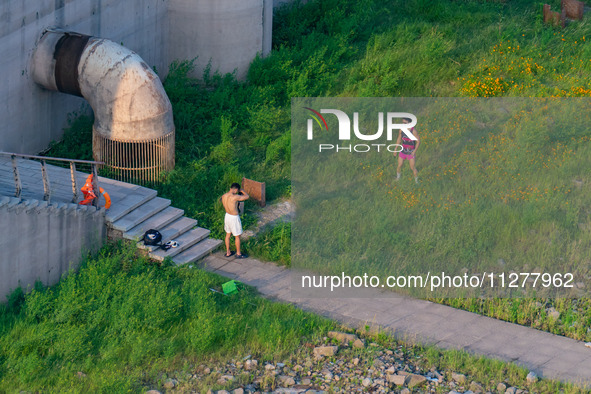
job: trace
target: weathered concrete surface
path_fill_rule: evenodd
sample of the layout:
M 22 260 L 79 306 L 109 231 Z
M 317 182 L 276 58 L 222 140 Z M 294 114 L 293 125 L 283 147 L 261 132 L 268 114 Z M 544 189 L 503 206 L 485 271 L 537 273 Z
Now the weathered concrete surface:
M 83 53 L 78 68 L 81 93 L 91 103 L 95 116 L 94 131 L 110 139 L 129 141 L 140 141 L 157 139 L 174 131 L 172 106 L 158 77 L 138 55 L 127 48 L 105 39 L 92 39 Z
M 194 75 L 200 77 L 210 60 L 212 71 L 218 70 L 222 73 L 237 71 L 237 77 L 242 78 L 246 75 L 248 68 L 256 53 L 267 54 L 271 48 L 271 37 L 273 0 L 169 0 L 170 34 L 169 59 L 192 59 L 196 57 Z
M 589 388 L 591 384 L 591 351 L 583 342 L 442 305 L 393 293 L 385 294 L 376 289 L 368 289 L 367 298 L 301 298 L 294 296 L 295 290 L 292 286 L 298 274 L 284 267 L 250 258 L 239 260 L 234 257 L 227 258 L 221 253 L 216 253 L 202 260 L 199 266 L 206 270 L 256 287 L 262 295 L 330 318 L 356 328 L 379 328 L 405 341 L 432 345 L 445 349 L 458 349 L 473 354 L 514 363 L 532 370 L 541 377 L 568 382 Z
M 49 204 L 45 201 L 33 200 L 23 200 L 0 196 L 0 222 L 2 226 L 0 241 L 0 302 L 5 301 L 5 297 L 19 285 L 26 289 L 30 289 L 38 279 L 46 285 L 54 284 L 71 268 L 77 268 L 84 253 L 90 251 L 96 251 L 104 242 L 106 237 L 105 210 L 75 204 L 57 203 Z
M 140 55 L 151 66 L 155 66 L 160 73 L 168 70 L 166 45 L 169 31 L 167 16 L 168 1 L 155 0 L 8 0 L 0 2 L 0 90 L 0 150 L 21 153 L 36 153 L 46 148 L 51 140 L 60 140 L 69 113 L 76 111 L 89 112 L 88 106 L 83 99 L 45 90 L 33 83 L 30 73 L 30 57 L 42 31 L 48 27 L 59 27 L 90 35 L 107 38 L 124 45 Z
M 0 3 L 0 87 L 0 102 L 0 151 L 34 154 L 45 149 L 52 140 L 60 140 L 69 114 L 74 112 L 91 113 L 90 108 L 83 99 L 45 90 L 32 82 L 30 59 L 42 32 L 47 28 L 59 28 L 108 39 L 121 44 L 135 52 L 144 59 L 149 66 L 157 69 L 160 77 L 164 78 L 172 61 L 198 58 L 194 75 L 201 76 L 204 68 L 211 59 L 212 71 L 229 72 L 236 70 L 239 78 L 244 77 L 251 62 L 258 52 L 266 56 L 271 50 L 273 9 L 275 0 L 5 0 Z
M 144 59 L 149 66 L 157 69 L 160 77 L 164 78 L 172 61 L 198 58 L 194 75 L 199 76 L 211 59 L 212 71 L 229 72 L 236 70 L 239 78 L 244 77 L 251 62 L 258 52 L 266 56 L 271 50 L 273 9 L 285 0 L 5 0 L 0 3 L 0 91 L 3 95 L 0 99 L 0 151 L 23 153 L 36 153 L 45 149 L 52 140 L 60 140 L 69 114 L 76 112 L 91 113 L 90 108 L 83 99 L 45 90 L 32 82 L 30 59 L 42 32 L 47 28 L 59 28 L 108 39 L 121 44 L 135 52 Z
M 171 171 L 174 167 L 174 128 L 172 106 L 159 78 L 138 54 L 119 44 L 109 40 L 63 30 L 45 31 L 32 55 L 31 66 L 33 81 L 47 89 L 84 97 L 92 107 L 94 113 L 93 136 L 93 155 L 95 160 L 106 163 L 109 167 L 133 172 L 133 178 L 153 181 L 163 171 Z
M 37 276 L 43 280 L 47 276 L 43 271 L 47 268 L 38 262 L 41 256 L 49 256 L 44 251 L 34 247 L 28 250 L 26 244 L 34 236 L 45 242 L 45 237 L 53 237 L 48 241 L 54 250 L 64 252 L 60 257 L 64 265 L 59 267 L 62 273 L 67 269 L 69 261 L 79 262 L 82 249 L 76 247 L 95 227 L 104 241 L 104 232 L 108 232 L 108 236 L 119 237 L 136 240 L 142 237 L 145 230 L 152 228 L 160 231 L 163 237 L 162 242 L 173 240 L 177 241 L 179 247 L 170 249 L 165 253 L 156 247 L 147 247 L 140 241 L 138 247 L 148 250 L 151 257 L 161 260 L 169 256 L 175 264 L 191 263 L 203 257 L 219 246 L 222 241 L 208 238 L 209 230 L 197 227 L 197 221 L 183 216 L 183 211 L 175 208 L 169 208 L 176 213 L 166 218 L 159 217 L 167 208 L 171 201 L 159 198 L 155 190 L 98 176 L 98 183 L 111 197 L 112 204 L 110 208 L 99 222 L 86 220 L 82 229 L 79 222 L 69 223 L 56 222 L 64 214 L 54 209 L 49 212 L 57 215 L 57 219 L 52 216 L 48 223 L 24 219 L 19 222 L 20 227 L 13 225 L 13 217 L 9 220 L 0 214 L 0 291 L 16 287 L 18 280 L 10 279 L 18 274 L 20 279 L 33 282 Z M 85 208 L 71 203 L 73 199 L 70 170 L 48 164 L 46 168 L 50 183 L 50 202 L 54 205 L 67 208 L 80 217 Z M 23 188 L 21 198 L 30 201 L 40 201 L 44 194 L 40 163 L 36 161 L 19 159 L 17 163 Z M 10 204 L 12 210 L 16 207 L 21 211 L 34 208 L 31 206 L 20 205 L 20 199 L 13 198 L 15 190 L 12 166 L 10 156 L 0 155 L 0 204 Z M 30 276 L 16 273 L 12 274 L 11 261 L 24 261 L 21 266 L 30 267 Z M 88 175 L 78 171 L 75 176 L 79 191 Z M 78 193 L 76 203 L 82 199 L 82 194 Z M 104 199 L 99 198 L 99 205 L 103 207 Z M 97 211 L 90 206 L 91 213 Z M 8 279 L 3 282 L 5 275 Z
M 95 118 L 94 131 L 107 138 L 123 141 L 140 141 L 157 139 L 174 131 L 172 107 L 159 78 L 140 56 L 126 47 L 107 39 L 87 36 L 80 37 L 74 32 L 60 30 L 45 33 L 38 43 L 31 60 L 32 77 L 35 82 L 49 90 L 61 90 L 71 94 L 81 95 L 87 100 L 93 109 Z M 74 92 L 58 88 L 56 64 L 69 56 L 80 57 L 68 63 L 65 72 L 73 77 L 71 83 L 77 84 L 78 90 Z M 72 48 L 67 51 L 62 50 L 56 57 L 56 49 L 63 38 L 80 41 L 79 52 Z

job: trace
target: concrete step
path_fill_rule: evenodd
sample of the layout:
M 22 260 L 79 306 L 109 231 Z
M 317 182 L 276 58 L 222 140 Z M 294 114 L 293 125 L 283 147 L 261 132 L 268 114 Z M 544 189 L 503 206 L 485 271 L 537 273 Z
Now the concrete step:
M 156 190 L 142 188 L 128 194 L 124 199 L 113 204 L 110 209 L 107 210 L 106 218 L 108 223 L 113 223 L 120 219 L 141 205 L 158 196 Z
M 10 208 L 12 208 L 18 205 L 23 201 L 21 198 L 11 197 L 6 197 L 8 198 L 7 200 L 3 198 L 2 201 L 2 205 L 6 205 Z
M 156 197 L 139 206 L 112 224 L 114 229 L 124 232 L 128 231 L 150 217 L 170 206 L 171 200 Z
M 188 231 L 197 225 L 197 220 L 185 217 L 181 217 L 181 218 L 171 223 L 159 231 L 162 235 L 162 244 L 169 241 Z M 150 246 L 144 245 L 143 241 L 139 241 L 136 246 L 141 249 L 146 249 L 150 251 L 154 251 L 159 247 L 155 246 Z
M 191 230 L 184 233 L 174 240 L 178 242 L 179 246 L 176 248 L 172 248 L 167 250 L 157 249 L 149 253 L 150 257 L 154 259 L 159 261 L 163 261 L 167 257 L 173 257 L 179 254 L 198 242 L 208 237 L 210 231 L 206 229 L 202 228 L 197 228 L 192 230 Z
M 0 196 L 0 206 L 7 204 L 9 204 L 12 199 L 14 198 L 16 200 L 20 200 L 13 197 L 5 196 Z
M 208 238 L 203 240 L 192 246 L 188 249 L 174 257 L 173 258 L 173 262 L 178 265 L 192 263 L 199 260 L 207 255 L 217 248 L 224 241 L 216 239 Z
M 183 210 L 169 206 L 162 211 L 142 222 L 123 234 L 123 238 L 137 241 L 141 239 L 146 231 L 150 229 L 155 229 L 159 231 L 182 216 L 185 212 Z

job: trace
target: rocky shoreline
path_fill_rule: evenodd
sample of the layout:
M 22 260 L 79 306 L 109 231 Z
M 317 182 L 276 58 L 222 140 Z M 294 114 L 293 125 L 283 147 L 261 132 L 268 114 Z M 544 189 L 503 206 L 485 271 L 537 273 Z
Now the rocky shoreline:
M 221 365 L 209 365 L 202 364 L 194 368 L 194 373 L 176 374 L 172 377 L 163 377 L 161 382 L 163 390 L 148 390 L 145 394 L 156 394 L 164 392 L 224 394 L 267 393 L 360 393 L 364 392 L 379 393 L 388 393 L 393 392 L 405 394 L 416 392 L 463 394 L 491 393 L 528 394 L 527 386 L 537 381 L 535 374 L 531 373 L 519 388 L 506 381 L 490 382 L 479 382 L 455 371 L 424 367 L 423 356 L 413 347 L 400 344 L 395 347 L 388 348 L 350 333 L 331 331 L 328 335 L 315 343 L 306 343 L 298 353 L 282 362 L 261 362 L 251 356 L 247 356 L 239 360 L 233 360 Z

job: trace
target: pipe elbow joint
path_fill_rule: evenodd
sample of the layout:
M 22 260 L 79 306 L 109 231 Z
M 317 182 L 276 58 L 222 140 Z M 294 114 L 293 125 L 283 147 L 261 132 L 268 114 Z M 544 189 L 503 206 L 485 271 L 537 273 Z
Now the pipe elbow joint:
M 95 114 L 93 145 L 95 159 L 112 163 L 114 159 L 97 152 L 97 144 L 101 144 L 105 141 L 120 143 L 153 143 L 158 144 L 165 140 L 170 145 L 167 149 L 166 170 L 174 166 L 174 124 L 171 104 L 157 75 L 136 53 L 125 47 L 109 40 L 61 30 L 47 30 L 42 35 L 33 55 L 31 68 L 34 81 L 45 88 L 83 97 L 88 101 Z

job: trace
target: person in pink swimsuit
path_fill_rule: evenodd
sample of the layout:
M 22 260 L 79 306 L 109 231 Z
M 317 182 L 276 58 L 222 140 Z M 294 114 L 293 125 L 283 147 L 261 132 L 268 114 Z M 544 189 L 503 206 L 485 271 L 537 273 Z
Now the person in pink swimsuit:
M 414 127 L 411 128 L 412 133 L 417 139 L 416 141 L 409 139 L 400 129 L 397 141 L 397 145 L 402 145 L 403 149 L 399 154 L 398 159 L 397 175 L 396 180 L 399 180 L 401 176 L 401 169 L 405 160 L 408 160 L 410 167 L 413 172 L 416 184 L 418 181 L 418 172 L 415 166 L 416 153 L 420 144 L 420 141 L 418 133 Z M 403 118 L 403 123 L 410 123 L 411 120 L 407 118 Z

